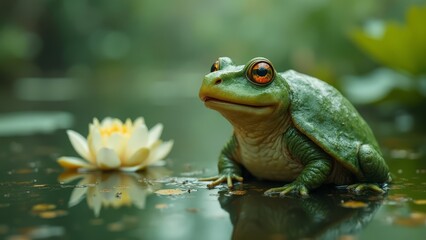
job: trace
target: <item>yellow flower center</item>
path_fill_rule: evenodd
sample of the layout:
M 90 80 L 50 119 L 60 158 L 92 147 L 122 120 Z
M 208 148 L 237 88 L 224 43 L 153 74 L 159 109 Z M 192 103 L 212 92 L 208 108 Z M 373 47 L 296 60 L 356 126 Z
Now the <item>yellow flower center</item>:
M 120 135 L 128 136 L 130 135 L 130 131 L 129 126 L 125 125 L 124 125 L 121 123 L 115 122 L 108 126 L 101 126 L 100 128 L 100 132 L 102 137 L 108 137 L 115 133 L 122 134 Z

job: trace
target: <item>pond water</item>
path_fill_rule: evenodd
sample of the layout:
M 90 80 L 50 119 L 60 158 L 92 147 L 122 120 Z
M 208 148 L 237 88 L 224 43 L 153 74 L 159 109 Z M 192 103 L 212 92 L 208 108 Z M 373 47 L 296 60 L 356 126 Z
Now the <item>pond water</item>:
M 232 131 L 227 122 L 217 113 L 207 109 L 195 98 L 187 98 L 167 104 L 132 102 L 109 104 L 107 100 L 75 100 L 71 102 L 27 102 L 3 96 L 3 102 L 13 103 L 14 108 L 5 106 L 0 117 L 0 147 L 0 239 L 220 239 L 426 239 L 426 131 L 422 125 L 425 117 L 421 109 L 407 110 L 366 108 L 361 111 L 376 133 L 392 172 L 394 180 L 387 194 L 382 196 L 367 195 L 356 196 L 332 187 L 324 187 L 311 193 L 310 197 L 301 199 L 293 197 L 267 197 L 262 194 L 264 190 L 282 184 L 250 180 L 230 191 L 222 186 L 209 190 L 204 182 L 197 182 L 196 177 L 215 175 L 218 153 Z M 65 129 L 70 128 L 87 135 L 87 125 L 94 116 L 102 118 L 109 115 L 121 118 L 144 116 L 149 128 L 159 121 L 165 125 L 162 140 L 174 139 L 175 145 L 164 167 L 151 167 L 144 171 L 136 173 L 104 172 L 83 173 L 65 172 L 56 162 L 57 157 L 63 155 L 77 156 L 66 136 Z

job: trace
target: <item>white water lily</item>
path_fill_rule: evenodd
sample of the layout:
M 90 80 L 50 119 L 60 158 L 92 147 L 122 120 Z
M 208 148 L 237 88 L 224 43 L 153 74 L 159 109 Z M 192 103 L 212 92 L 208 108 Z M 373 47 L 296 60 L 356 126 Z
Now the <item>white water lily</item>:
M 125 123 L 118 119 L 108 118 L 103 119 L 100 123 L 96 117 L 89 126 L 89 134 L 87 139 L 78 133 L 72 130 L 68 130 L 67 133 L 72 145 L 76 151 L 82 158 L 63 156 L 56 161 L 63 167 L 69 169 L 84 169 L 91 170 L 95 169 L 108 170 L 118 169 L 124 171 L 138 171 L 150 165 L 162 165 L 163 159 L 170 151 L 173 145 L 173 140 L 164 142 L 159 139 L 163 129 L 163 124 L 158 124 L 149 130 L 146 126 L 143 118 L 138 118 L 133 122 L 128 118 Z

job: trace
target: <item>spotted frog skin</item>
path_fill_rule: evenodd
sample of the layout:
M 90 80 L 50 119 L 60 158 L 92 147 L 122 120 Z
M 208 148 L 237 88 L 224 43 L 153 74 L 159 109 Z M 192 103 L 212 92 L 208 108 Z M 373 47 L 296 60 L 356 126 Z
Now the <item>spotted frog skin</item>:
M 324 184 L 349 185 L 348 189 L 357 193 L 368 191 L 383 193 L 382 184 L 390 181 L 388 166 L 386 165 L 372 131 L 352 105 L 334 88 L 322 81 L 290 70 L 283 73 L 277 73 L 269 60 L 265 58 L 254 58 L 243 66 L 234 65 L 230 58 L 221 57 L 211 66 L 211 72 L 204 77 L 199 96 L 206 106 L 221 113 L 233 126 L 233 135 L 220 154 L 218 163 L 219 175 L 201 180 L 214 181 L 207 186 L 213 187 L 225 181 L 231 189 L 234 181 L 243 181 L 242 171 L 246 170 L 254 176 L 260 179 L 289 182 L 282 187 L 270 189 L 265 194 L 293 194 L 305 196 L 312 190 Z

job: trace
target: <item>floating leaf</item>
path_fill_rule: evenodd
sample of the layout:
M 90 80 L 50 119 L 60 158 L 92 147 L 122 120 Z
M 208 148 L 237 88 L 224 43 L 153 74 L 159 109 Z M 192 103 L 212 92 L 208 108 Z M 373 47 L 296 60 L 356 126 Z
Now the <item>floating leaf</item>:
M 426 224 L 426 214 L 424 213 L 419 212 L 416 212 L 412 213 L 408 216 L 401 216 L 394 219 L 394 223 L 398 225 L 405 226 L 414 227 L 421 226 Z
M 400 203 L 406 202 L 410 200 L 412 200 L 404 194 L 391 194 L 393 195 L 389 195 L 388 198 L 389 201 L 394 201 Z
M 45 211 L 52 210 L 56 208 L 56 206 L 52 204 L 37 204 L 32 207 L 32 211 L 35 212 Z
M 228 192 L 232 195 L 234 195 L 241 196 L 246 194 L 248 192 L 245 190 L 236 190 Z
M 160 195 L 180 195 L 185 193 L 186 192 L 179 189 L 160 189 L 162 190 L 158 190 L 154 193 L 156 193 Z
M 418 200 L 414 200 L 413 202 L 418 205 L 426 205 L 426 199 L 420 199 Z
M 39 217 L 46 219 L 51 219 L 67 215 L 67 212 L 64 210 L 57 210 L 55 211 L 45 211 L 38 213 Z
M 19 169 L 15 171 L 15 173 L 20 174 L 28 174 L 33 172 L 33 170 L 28 168 L 23 168 L 25 169 Z
M 347 202 L 342 202 L 342 204 L 341 205 L 346 208 L 363 208 L 368 206 L 368 204 L 364 202 L 358 201 L 345 201 Z
M 124 224 L 119 222 L 114 222 L 116 223 L 111 223 L 107 225 L 107 227 L 108 231 L 115 232 L 119 232 L 124 230 L 125 229 L 125 225 Z
M 200 210 L 197 208 L 186 208 L 186 211 L 190 213 L 196 213 Z
M 169 207 L 169 205 L 168 204 L 160 203 L 161 204 L 156 204 L 155 207 L 157 209 L 165 209 Z

